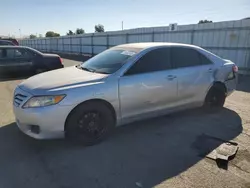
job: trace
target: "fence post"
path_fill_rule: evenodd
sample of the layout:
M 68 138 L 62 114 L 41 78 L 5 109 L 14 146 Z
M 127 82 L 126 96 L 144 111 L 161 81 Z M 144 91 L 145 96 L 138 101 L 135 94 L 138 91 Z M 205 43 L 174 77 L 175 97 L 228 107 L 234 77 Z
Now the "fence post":
M 191 33 L 191 44 L 195 43 L 194 42 L 194 34 L 195 30 L 192 30 Z
M 47 41 L 47 39 L 45 39 L 45 44 L 46 48 L 45 51 L 48 52 Z
M 106 47 L 108 50 L 109 46 L 109 35 L 107 33 L 106 38 Z
M 52 48 L 52 44 L 53 38 L 50 38 L 49 43 L 49 48 L 50 52 L 54 52 L 52 51 L 53 49 Z
M 70 52 L 72 55 L 72 36 L 70 36 Z
M 126 33 L 126 43 L 130 42 L 129 41 L 128 38 L 129 40 L 129 35 L 130 34 Z
M 152 35 L 152 42 L 156 41 L 155 40 L 154 38 L 155 38 L 154 34 L 155 35 L 153 30 Z
M 56 50 L 58 54 L 59 51 L 59 38 L 57 38 L 57 45 Z
M 94 49 L 93 42 L 93 38 L 94 34 L 92 34 L 91 37 L 91 56 L 95 55 L 94 54 Z
M 80 41 L 80 53 L 82 56 L 82 37 L 83 36 L 79 37 Z
M 62 53 L 64 53 L 64 37 L 62 37 Z

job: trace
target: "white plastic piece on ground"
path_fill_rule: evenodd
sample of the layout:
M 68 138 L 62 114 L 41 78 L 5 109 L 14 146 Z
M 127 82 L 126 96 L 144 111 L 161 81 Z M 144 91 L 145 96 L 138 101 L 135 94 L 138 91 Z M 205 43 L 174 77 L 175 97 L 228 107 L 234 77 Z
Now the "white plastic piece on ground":
M 226 143 L 222 143 L 222 144 L 207 155 L 206 157 L 212 159 L 216 160 L 217 159 L 228 160 L 229 158 L 230 157 L 235 155 L 238 149 L 238 146 L 234 144 L 227 142 Z

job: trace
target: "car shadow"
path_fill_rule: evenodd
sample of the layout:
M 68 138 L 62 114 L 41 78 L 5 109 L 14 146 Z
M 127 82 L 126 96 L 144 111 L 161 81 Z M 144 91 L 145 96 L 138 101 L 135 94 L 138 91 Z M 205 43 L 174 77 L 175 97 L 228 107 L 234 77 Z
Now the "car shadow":
M 250 76 L 246 76 L 240 75 L 238 80 L 238 84 L 237 85 L 236 90 L 246 92 L 250 92 L 250 83 L 249 85 L 250 81 Z
M 12 72 L 10 73 L 0 73 L 0 82 L 7 81 L 13 81 L 15 80 L 26 79 L 34 75 L 33 73 L 29 72 L 21 72 L 23 73 L 14 72 L 16 73 Z
M 6 188 L 13 187 L 40 188 L 49 187 L 57 188 L 61 187 L 65 188 L 74 187 L 130 187 L 138 187 L 138 184 L 144 187 L 154 187 L 162 182 L 183 172 L 201 160 L 205 156 L 201 156 L 199 149 L 193 147 L 199 137 L 204 134 L 225 140 L 231 140 L 238 136 L 242 131 L 242 126 L 241 119 L 237 113 L 229 109 L 225 108 L 220 111 L 215 113 L 207 113 L 200 109 L 186 111 L 144 121 L 136 122 L 116 129 L 115 133 L 106 140 L 96 146 L 85 147 L 78 145 L 74 145 L 64 140 L 52 140 L 44 141 L 32 139 L 20 132 L 14 123 L 4 126 L 0 130 L 0 146 L 1 150 L 0 159 L 0 187 Z M 215 144 L 209 146 L 209 152 L 219 146 Z

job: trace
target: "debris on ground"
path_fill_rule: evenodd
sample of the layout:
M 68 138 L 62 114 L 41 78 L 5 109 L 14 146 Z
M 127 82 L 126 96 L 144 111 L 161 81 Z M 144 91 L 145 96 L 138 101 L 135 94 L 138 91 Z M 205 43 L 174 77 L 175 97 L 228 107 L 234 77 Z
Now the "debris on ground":
M 199 156 L 208 158 L 216 161 L 218 167 L 222 168 L 227 169 L 227 164 L 230 159 L 233 159 L 237 152 L 239 148 L 237 143 L 225 140 L 211 136 L 203 134 L 199 136 L 198 136 L 196 140 L 193 144 L 193 147 L 198 151 L 199 155 Z

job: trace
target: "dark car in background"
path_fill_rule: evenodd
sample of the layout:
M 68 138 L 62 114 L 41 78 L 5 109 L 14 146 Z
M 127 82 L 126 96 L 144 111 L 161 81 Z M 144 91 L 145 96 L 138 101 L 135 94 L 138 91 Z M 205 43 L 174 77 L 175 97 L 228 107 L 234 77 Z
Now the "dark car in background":
M 31 71 L 35 73 L 38 73 L 56 69 L 61 68 L 63 68 L 62 60 L 60 56 L 56 54 L 48 54 L 42 53 L 34 49 L 28 47 L 20 46 L 0 46 L 0 73 L 22 71 Z
M 5 45 L 10 46 L 14 46 L 16 45 L 12 42 L 7 40 L 1 40 L 0 38 L 0 46 L 7 46 Z
M 0 40 L 3 41 L 8 41 L 12 43 L 14 44 L 12 45 L 17 45 L 18 47 L 19 43 L 18 40 L 13 38 L 1 38 L 0 36 Z

